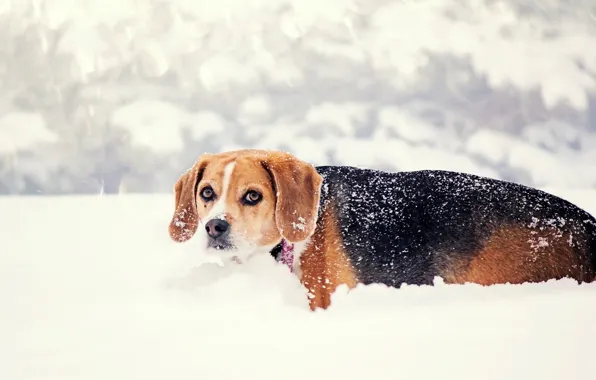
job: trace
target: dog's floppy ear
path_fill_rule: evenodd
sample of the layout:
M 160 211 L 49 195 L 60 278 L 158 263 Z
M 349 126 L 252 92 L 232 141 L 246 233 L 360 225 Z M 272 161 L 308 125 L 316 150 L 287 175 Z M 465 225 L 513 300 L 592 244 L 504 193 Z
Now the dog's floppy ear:
M 289 154 L 281 152 L 270 152 L 262 162 L 263 166 L 272 178 L 273 189 L 276 196 L 275 219 L 277 228 L 284 239 L 292 243 L 303 241 L 310 237 L 315 230 L 320 198 L 320 190 L 323 179 L 312 165 L 300 160 Z
M 199 221 L 197 210 L 196 197 L 197 186 L 201 179 L 205 168 L 207 155 L 202 155 L 193 166 L 180 176 L 174 187 L 175 199 L 175 209 L 169 227 L 169 233 L 171 238 L 175 241 L 180 242 L 184 242 L 190 239 L 195 233 L 197 229 Z

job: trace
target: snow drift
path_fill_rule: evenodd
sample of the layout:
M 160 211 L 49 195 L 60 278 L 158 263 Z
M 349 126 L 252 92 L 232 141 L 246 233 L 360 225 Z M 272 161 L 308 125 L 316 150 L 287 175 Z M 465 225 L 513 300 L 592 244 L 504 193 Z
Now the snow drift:
M 0 243 L 0 293 L 3 303 L 0 325 L 0 378 L 25 380 L 48 379 L 261 379 L 441 379 L 556 379 L 589 378 L 593 373 L 596 309 L 596 284 L 579 285 L 567 280 L 519 286 L 504 285 L 485 288 L 476 285 L 450 286 L 437 282 L 436 286 L 406 286 L 399 290 L 377 285 L 361 286 L 349 293 L 340 288 L 329 310 L 311 313 L 298 280 L 282 265 L 265 256 L 247 264 L 221 267 L 214 258 L 205 257 L 195 244 L 174 244 L 167 235 L 167 224 L 173 208 L 171 196 L 122 196 L 118 197 L 25 197 L 0 199 L 3 233 Z M 592 211 L 596 211 L 596 192 L 560 191 L 556 193 Z

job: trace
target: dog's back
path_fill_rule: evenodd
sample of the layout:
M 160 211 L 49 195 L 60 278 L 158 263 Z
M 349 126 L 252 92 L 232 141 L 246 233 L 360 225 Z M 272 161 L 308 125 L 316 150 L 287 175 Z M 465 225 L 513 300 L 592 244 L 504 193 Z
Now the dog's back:
M 596 278 L 596 222 L 595 218 L 590 216 L 587 223 L 588 235 L 590 240 L 589 245 L 589 255 L 592 268 L 594 272 L 595 280 Z
M 576 206 L 560 198 L 541 191 L 516 184 L 460 173 L 441 171 L 425 171 L 390 173 L 358 168 L 325 166 L 316 168 L 324 179 L 321 202 L 321 210 L 331 206 L 335 211 L 345 249 L 360 281 L 364 283 L 381 282 L 393 287 L 403 283 L 414 284 L 430 284 L 437 275 L 452 283 L 473 282 L 482 284 L 535 282 L 556 278 L 570 277 L 582 281 L 592 281 L 596 272 L 596 219 Z

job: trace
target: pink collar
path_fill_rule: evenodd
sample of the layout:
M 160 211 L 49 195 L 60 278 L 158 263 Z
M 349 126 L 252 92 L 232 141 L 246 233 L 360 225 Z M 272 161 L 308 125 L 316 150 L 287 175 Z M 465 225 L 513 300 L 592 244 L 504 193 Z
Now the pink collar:
M 294 254 L 294 245 L 290 243 L 288 243 L 284 238 L 282 241 L 281 262 L 288 266 L 291 272 L 293 272 Z

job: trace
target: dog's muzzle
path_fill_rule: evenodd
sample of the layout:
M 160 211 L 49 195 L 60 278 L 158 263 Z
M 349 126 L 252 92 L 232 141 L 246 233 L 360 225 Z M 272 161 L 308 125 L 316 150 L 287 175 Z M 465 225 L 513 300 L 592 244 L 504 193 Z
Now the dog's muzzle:
M 210 248 L 221 249 L 228 249 L 233 248 L 229 241 L 229 236 L 230 226 L 228 222 L 224 219 L 214 218 L 207 222 L 205 226 L 206 231 L 208 235 L 208 245 Z

